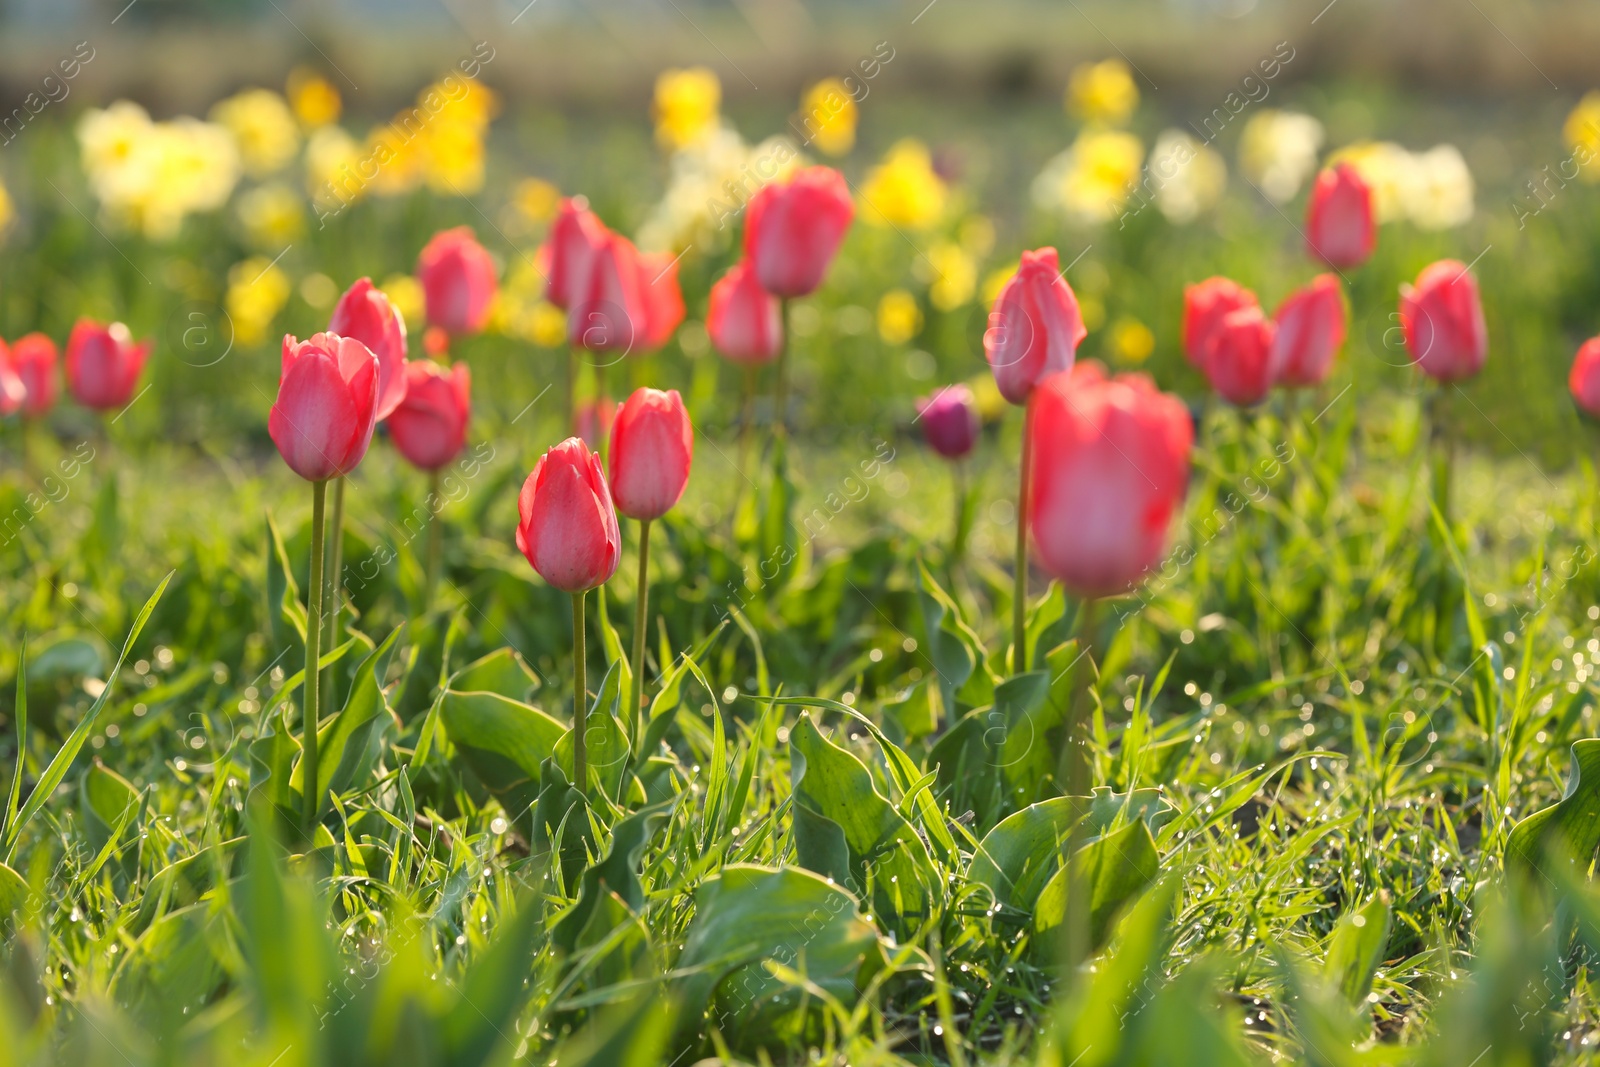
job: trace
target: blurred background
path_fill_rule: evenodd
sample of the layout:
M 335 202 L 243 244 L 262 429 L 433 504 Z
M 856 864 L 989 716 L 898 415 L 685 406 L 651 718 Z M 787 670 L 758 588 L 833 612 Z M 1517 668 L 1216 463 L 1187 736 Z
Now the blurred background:
M 715 428 L 737 415 L 737 369 L 720 365 L 699 326 L 710 282 L 736 255 L 740 182 L 781 143 L 843 170 L 857 193 L 861 222 L 823 292 L 794 310 L 803 431 L 816 440 L 903 428 L 915 397 L 957 378 L 985 385 L 980 344 L 989 301 L 1024 248 L 1056 244 L 1092 331 L 1082 351 L 1198 399 L 1204 384 L 1180 356 L 1182 286 L 1222 272 L 1256 289 L 1269 307 L 1315 272 L 1299 235 L 1308 180 L 1332 158 L 1354 159 L 1379 189 L 1379 255 L 1348 278 L 1353 336 L 1326 399 L 1348 386 L 1373 403 L 1403 403 L 1414 388 L 1393 316 L 1399 285 L 1443 255 L 1472 264 L 1483 286 L 1491 335 L 1489 369 L 1450 404 L 1460 432 L 1486 448 L 1561 466 L 1587 446 L 1562 387 L 1575 345 L 1600 329 L 1600 137 L 1600 5 L 1481 0 L 1195 0 L 857 3 L 516 0 L 3 0 L 0 5 L 0 336 L 40 329 L 61 340 L 79 314 L 121 319 L 156 342 L 150 398 L 129 411 L 122 434 L 270 457 L 265 427 L 282 333 L 314 333 L 345 286 L 366 273 L 414 310 L 414 257 L 436 229 L 469 224 L 501 263 L 502 289 L 490 334 L 460 345 L 479 378 L 480 432 L 493 434 L 565 372 L 559 313 L 541 301 L 537 251 L 559 195 L 586 194 L 606 221 L 649 247 L 678 252 L 690 321 L 664 352 L 632 368 L 632 381 L 684 387 L 698 418 Z M 370 182 L 339 179 L 379 150 L 394 156 Z M 407 131 L 430 91 L 443 96 L 439 111 Z

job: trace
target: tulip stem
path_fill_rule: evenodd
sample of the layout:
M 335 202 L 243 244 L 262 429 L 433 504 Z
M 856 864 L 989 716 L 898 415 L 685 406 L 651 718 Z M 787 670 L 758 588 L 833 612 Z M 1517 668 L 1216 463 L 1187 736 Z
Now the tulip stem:
M 1439 386 L 1432 394 L 1429 405 L 1429 415 L 1432 443 L 1432 476 L 1436 505 L 1448 528 L 1451 520 L 1451 495 L 1454 458 L 1454 441 L 1444 410 L 1444 386 Z
M 429 534 L 427 548 L 426 573 L 423 603 L 424 611 L 431 608 L 441 567 L 442 555 L 442 521 L 440 513 L 443 506 L 439 503 L 440 473 L 437 468 L 430 472 L 427 502 L 429 510 Z
M 584 599 L 587 592 L 574 592 L 572 596 L 573 614 L 574 675 L 573 738 L 573 782 L 581 792 L 587 793 L 586 724 L 587 703 L 586 684 L 585 615 Z
M 790 298 L 784 296 L 780 301 L 780 321 L 781 339 L 775 367 L 774 407 L 774 431 L 778 438 L 786 438 L 787 380 L 786 370 L 790 345 L 788 318 Z
M 329 650 L 339 645 L 343 587 L 341 579 L 345 490 L 346 480 L 345 476 L 337 476 L 333 481 L 333 492 L 326 566 L 323 579 L 323 604 L 326 615 L 323 645 Z M 333 698 L 332 667 L 319 692 L 324 705 Z M 325 715 L 328 709 L 319 704 L 318 715 Z
M 739 480 L 735 486 L 735 495 L 731 511 L 732 519 L 730 528 L 736 530 L 739 512 L 744 496 L 744 485 L 751 482 L 749 471 L 749 459 L 753 437 L 757 390 L 757 367 L 753 364 L 746 364 L 744 368 L 743 385 L 743 412 L 740 436 L 738 466 Z
M 640 720 L 643 692 L 645 640 L 648 620 L 648 601 L 649 597 L 648 574 L 651 520 L 643 518 L 640 522 L 639 553 L 639 563 L 633 640 L 632 681 L 632 698 L 629 708 L 628 723 L 637 727 Z M 636 738 L 642 738 L 643 730 L 636 728 Z
M 580 372 L 580 357 L 578 347 L 572 346 L 568 352 L 567 385 L 567 408 L 569 436 L 579 435 L 578 416 L 578 380 Z
M 1065 961 L 1069 987 L 1075 981 L 1077 969 L 1090 953 L 1087 887 L 1079 855 L 1088 839 L 1087 817 L 1092 788 L 1087 725 L 1090 716 L 1094 678 L 1094 634 L 1097 600 L 1091 596 L 1082 601 L 1078 619 L 1077 650 L 1068 711 L 1066 745 L 1063 753 L 1065 788 L 1073 809 L 1072 829 L 1069 834 L 1067 873 L 1067 913 L 1065 925 Z
M 308 580 L 308 618 L 305 643 L 304 692 L 302 724 L 303 829 L 309 841 L 314 829 L 318 806 L 318 737 L 320 673 L 318 669 L 322 629 L 326 480 L 313 481 L 313 502 L 310 568 Z
M 1027 671 L 1026 629 L 1028 562 L 1027 498 L 1030 472 L 1032 408 L 1030 395 L 1029 402 L 1025 403 L 1017 501 L 1015 519 L 1017 526 L 1013 614 L 1013 675 Z
M 952 465 L 952 473 L 954 492 L 954 519 L 949 554 L 949 563 L 953 575 L 960 566 L 964 557 L 966 536 L 966 518 L 970 489 L 967 476 L 965 460 L 957 460 Z

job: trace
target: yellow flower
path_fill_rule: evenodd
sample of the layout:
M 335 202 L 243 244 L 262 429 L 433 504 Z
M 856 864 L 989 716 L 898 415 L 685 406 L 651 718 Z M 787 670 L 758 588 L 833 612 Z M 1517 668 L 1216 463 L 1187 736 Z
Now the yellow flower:
M 1283 204 L 1293 199 L 1309 176 L 1315 172 L 1324 134 L 1322 124 L 1308 115 L 1266 108 L 1252 116 L 1244 127 L 1239 144 L 1239 164 L 1246 178 L 1274 203 Z
M 943 215 L 947 198 L 947 187 L 932 167 L 931 155 L 925 145 L 915 139 L 905 139 L 892 146 L 881 163 L 870 171 L 862 188 L 863 213 L 866 220 L 877 225 L 890 224 L 912 228 L 925 228 L 937 222 Z
M 1574 150 L 1581 175 L 1589 182 L 1600 182 L 1600 91 L 1589 91 L 1569 115 L 1564 124 L 1563 135 L 1566 144 Z
M 1158 208 L 1167 219 L 1177 224 L 1188 224 L 1219 203 L 1226 187 L 1227 167 L 1220 154 L 1180 129 L 1169 129 L 1158 136 L 1145 177 L 1146 188 L 1141 188 L 1140 196 L 1147 195 L 1147 189 L 1152 191 Z
M 395 274 L 384 279 L 379 288 L 387 297 L 405 322 L 422 322 L 424 314 L 424 295 L 421 286 L 414 277 L 408 274 Z
M 344 129 L 336 125 L 328 125 L 315 130 L 308 139 L 305 161 L 307 190 L 319 212 L 336 212 L 344 204 L 359 199 L 365 188 L 357 169 L 362 157 L 361 148 Z
M 4 232 L 15 217 L 13 202 L 4 185 L 0 183 L 0 235 Z
M 653 108 L 657 141 L 667 150 L 676 151 L 699 142 L 711 134 L 718 126 L 721 92 L 719 80 L 713 71 L 703 66 L 686 69 L 668 69 L 659 75 L 656 82 Z
M 1015 274 L 1019 265 L 1016 261 L 995 269 L 988 274 L 983 282 L 982 293 L 982 301 L 986 307 L 992 307 L 1005 285 Z
M 228 287 L 225 299 L 227 313 L 232 323 L 235 339 L 242 345 L 253 345 L 264 339 L 273 320 L 288 300 L 291 289 L 289 280 L 282 270 L 266 257 L 252 257 L 232 266 L 228 276 Z
M 282 182 L 270 182 L 250 190 L 238 198 L 236 213 L 251 242 L 257 246 L 280 248 L 300 235 L 304 227 L 303 201 L 293 188 Z
M 1454 145 L 1441 144 L 1425 152 L 1411 154 L 1410 179 L 1406 186 L 1406 214 L 1417 227 L 1428 230 L 1439 230 L 1456 227 L 1470 220 L 1474 212 L 1474 183 L 1466 161 Z
M 842 156 L 853 148 L 858 117 L 856 102 L 842 81 L 831 78 L 816 83 L 802 97 L 799 124 L 813 145 L 820 151 L 830 156 Z
M 364 184 L 365 188 L 378 195 L 393 196 L 408 193 L 417 188 L 423 178 L 424 160 L 420 147 L 425 134 L 425 125 L 412 126 L 403 122 L 399 124 L 385 124 L 370 131 L 361 153 L 363 177 L 371 176 Z
M 1033 197 L 1041 207 L 1059 212 L 1081 224 L 1100 224 L 1116 219 L 1140 181 L 1144 147 L 1136 136 L 1124 132 L 1090 129 L 1080 134 L 1073 146 L 1050 161 L 1033 184 Z
M 290 72 L 286 87 L 291 108 L 301 124 L 308 129 L 314 129 L 336 122 L 341 114 L 342 102 L 338 89 L 328 80 L 309 68 L 299 67 Z
M 92 182 L 99 182 L 130 162 L 150 135 L 154 125 L 143 108 L 129 101 L 116 101 L 104 110 L 91 109 L 84 114 L 77 130 L 84 166 Z
M 482 190 L 485 170 L 485 155 L 483 138 L 479 130 L 466 122 L 440 119 L 426 127 L 425 136 L 419 139 L 424 174 L 430 188 L 436 193 L 463 196 L 474 194 Z
M 1112 331 L 1112 347 L 1117 356 L 1123 361 L 1129 363 L 1141 363 L 1151 355 L 1155 346 L 1155 338 L 1151 330 L 1141 322 L 1131 317 L 1125 317 L 1118 320 Z
M 418 105 L 431 117 L 430 122 L 441 121 L 463 124 L 479 132 L 484 131 L 499 110 L 499 97 L 475 80 L 450 75 L 422 89 L 417 98 Z
M 904 289 L 895 289 L 887 292 L 880 299 L 877 310 L 877 326 L 880 337 L 886 344 L 895 345 L 903 344 L 915 337 L 922 327 L 922 313 L 913 295 Z
M 561 195 L 559 188 L 554 184 L 541 178 L 532 177 L 519 180 L 513 191 L 512 202 L 526 221 L 534 223 L 548 222 L 554 216 L 559 206 Z
M 1080 64 L 1071 74 L 1065 102 L 1068 112 L 1089 123 L 1122 126 L 1138 107 L 1139 93 L 1132 74 L 1125 63 L 1115 58 L 1096 63 Z
M 263 88 L 245 91 L 218 103 L 211 110 L 210 119 L 227 128 L 237 140 L 240 155 L 248 174 L 258 177 L 277 172 L 287 165 L 299 151 L 300 133 L 294 116 L 285 100 L 276 93 Z
M 949 311 L 966 304 L 974 295 L 977 282 L 977 264 L 960 245 L 948 242 L 942 242 L 930 247 L 928 254 L 932 277 L 929 288 L 930 304 L 942 311 Z
M 540 299 L 531 310 L 528 316 L 527 338 L 542 347 L 554 348 L 565 346 L 567 335 L 567 320 L 566 313 L 554 305 Z

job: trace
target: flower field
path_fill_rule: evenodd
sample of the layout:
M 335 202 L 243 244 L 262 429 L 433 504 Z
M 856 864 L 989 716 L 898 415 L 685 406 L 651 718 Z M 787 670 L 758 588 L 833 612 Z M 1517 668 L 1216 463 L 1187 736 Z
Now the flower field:
M 67 44 L 0 133 L 0 815 L 0 1064 L 759 1065 L 1581 1065 L 1600 1055 L 1600 721 L 1600 482 L 1600 90 L 1576 85 L 1502 106 L 1332 73 L 1301 36 L 1265 46 L 1224 90 L 1166 91 L 1110 41 L 1040 91 L 999 88 L 967 107 L 918 101 L 905 37 L 868 40 L 849 66 L 762 93 L 708 36 L 702 63 L 660 65 L 629 109 L 542 104 L 519 89 L 504 42 L 479 39 L 382 107 L 307 36 L 303 60 L 188 109 L 139 84 L 104 95 L 97 39 Z

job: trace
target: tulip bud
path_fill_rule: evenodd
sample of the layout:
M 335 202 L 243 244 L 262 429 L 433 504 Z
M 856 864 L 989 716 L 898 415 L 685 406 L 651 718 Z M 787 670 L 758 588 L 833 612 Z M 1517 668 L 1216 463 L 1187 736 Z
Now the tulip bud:
M 1255 294 L 1228 278 L 1216 276 L 1185 288 L 1185 310 L 1183 322 L 1183 343 L 1185 354 L 1191 364 L 1204 371 L 1205 358 L 1214 333 L 1226 315 L 1241 308 L 1259 306 Z
M 545 248 L 547 257 L 545 299 L 566 311 L 581 297 L 588 283 L 591 259 L 596 249 L 605 242 L 609 232 L 588 207 L 587 199 L 581 196 L 563 199 L 556 218 L 552 223 Z
M 1375 248 L 1376 237 L 1372 191 L 1357 169 L 1347 161 L 1319 173 L 1311 190 L 1306 219 L 1306 239 L 1309 252 L 1337 268 L 1358 267 L 1371 256 Z
M 641 295 L 645 312 L 645 327 L 638 348 L 640 352 L 654 351 L 667 342 L 682 322 L 686 311 L 678 279 L 678 259 L 667 253 L 653 253 L 639 252 L 637 256 Z
M 11 353 L 0 340 L 0 416 L 9 416 L 22 409 L 27 397 L 27 388 L 16 370 Z
M 1271 363 L 1277 368 L 1277 384 L 1292 387 L 1316 386 L 1325 379 L 1346 336 L 1346 313 L 1340 280 L 1334 274 L 1324 273 L 1287 297 L 1274 314 L 1276 329 Z
M 526 480 L 519 497 L 519 521 L 515 542 L 534 568 L 550 585 L 573 594 L 604 584 L 616 570 L 620 557 L 620 539 L 616 515 L 599 458 L 578 438 L 569 438 L 545 453 Z
M 376 417 L 379 421 L 386 419 L 405 398 L 407 387 L 404 371 L 407 353 L 406 329 L 403 318 L 385 294 L 373 285 L 368 277 L 359 279 L 343 294 L 335 308 L 327 332 L 361 341 L 378 359 L 379 372 Z
M 1178 398 L 1159 392 L 1147 376 L 1129 373 L 1109 380 L 1098 365 L 1088 361 L 1068 373 L 1058 373 L 1041 382 L 1034 395 L 1031 440 L 1034 467 L 1029 484 L 1027 519 L 1040 566 L 1079 596 L 1101 596 L 1127 591 L 1165 552 L 1169 525 L 1186 492 L 1192 432 L 1188 414 Z
M 453 461 L 465 443 L 470 411 L 470 371 L 465 363 L 457 363 L 447 369 L 429 359 L 406 363 L 404 373 L 405 395 L 388 420 L 391 435 L 397 448 L 408 461 L 422 470 L 438 470 Z
M 490 255 L 476 240 L 470 227 L 462 226 L 435 234 L 419 255 L 416 275 L 424 291 L 426 319 L 456 336 L 475 333 L 482 329 L 497 289 L 496 269 Z
M 1056 249 L 1047 247 L 1022 254 L 1019 268 L 1002 289 L 989 316 L 989 325 L 983 338 L 986 357 L 1001 394 L 1012 404 L 1023 405 L 1036 383 L 1073 365 L 1077 346 L 1087 334 L 1075 295 L 1061 274 Z
M 137 381 L 150 351 L 150 342 L 134 343 L 127 327 L 119 322 L 105 326 L 85 318 L 78 320 L 70 333 L 66 353 L 66 373 L 70 390 L 79 403 L 96 410 L 105 411 L 125 406 L 132 400 Z
M 745 257 L 753 263 L 762 288 L 779 297 L 804 296 L 818 289 L 853 219 L 855 209 L 844 178 L 838 171 L 820 165 L 801 169 L 786 180 L 772 181 L 757 191 L 746 208 Z
M 1267 396 L 1277 376 L 1273 356 L 1276 327 L 1257 307 L 1245 307 L 1227 314 L 1213 333 L 1205 364 L 1205 371 L 1214 389 L 1223 399 L 1236 406 L 1247 407 L 1258 403 Z
M 779 300 L 763 289 L 749 260 L 742 260 L 729 269 L 711 288 L 706 326 L 711 342 L 721 355 L 736 363 L 766 363 L 775 359 L 783 348 L 783 325 Z
M 941 390 L 932 397 L 918 401 L 919 420 L 927 443 L 943 457 L 954 460 L 962 458 L 971 452 L 976 443 L 980 427 L 980 422 L 975 399 L 971 389 L 965 383 L 957 383 Z
M 283 344 L 282 371 L 278 395 L 269 415 L 268 432 L 288 466 L 308 481 L 320 481 L 352 472 L 365 455 L 375 426 L 378 367 L 376 356 L 358 340 L 321 332 L 302 342 L 286 334 Z
M 37 418 L 47 414 L 54 405 L 57 397 L 56 371 L 58 356 L 55 343 L 43 333 L 31 333 L 17 340 L 11 348 L 11 362 L 27 393 L 22 408 L 25 417 Z
M 592 352 L 618 352 L 625 355 L 643 345 L 648 335 L 648 314 L 637 251 L 631 241 L 619 234 L 609 234 L 590 259 L 588 281 L 569 308 L 568 321 L 569 343 Z
M 693 429 L 679 392 L 640 388 L 622 404 L 612 425 L 610 452 L 612 498 L 619 513 L 638 520 L 651 520 L 661 517 L 678 502 L 686 485 L 693 456 Z
M 1600 336 L 1585 342 L 1579 349 L 1569 375 L 1569 389 L 1580 410 L 1591 417 L 1600 418 Z
M 1423 269 L 1414 286 L 1402 285 L 1399 314 L 1405 343 L 1415 365 L 1427 375 L 1441 382 L 1458 381 L 1476 374 L 1483 367 L 1487 352 L 1487 333 L 1477 283 L 1466 265 L 1454 260 L 1440 260 Z

